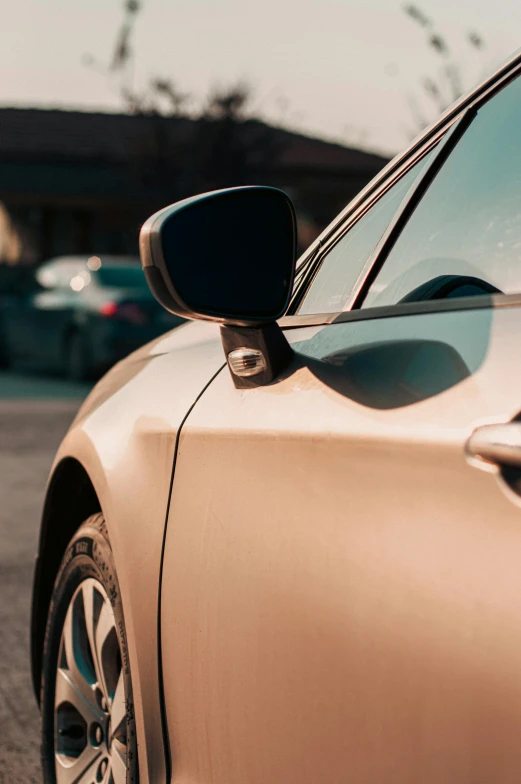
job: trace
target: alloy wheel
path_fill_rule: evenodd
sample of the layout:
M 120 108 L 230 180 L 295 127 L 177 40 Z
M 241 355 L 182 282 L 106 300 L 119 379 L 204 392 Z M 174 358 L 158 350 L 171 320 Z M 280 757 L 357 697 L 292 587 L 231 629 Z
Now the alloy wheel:
M 103 586 L 93 577 L 82 582 L 73 595 L 67 610 L 61 637 L 56 677 L 55 700 L 55 751 L 57 784 L 125 784 L 127 779 L 127 745 L 126 700 L 121 656 L 112 606 Z

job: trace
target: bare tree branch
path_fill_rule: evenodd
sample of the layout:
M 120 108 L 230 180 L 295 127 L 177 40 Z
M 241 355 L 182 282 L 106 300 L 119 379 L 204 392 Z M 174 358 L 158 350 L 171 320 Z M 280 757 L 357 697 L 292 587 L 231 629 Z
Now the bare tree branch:
M 420 8 L 413 4 L 409 4 L 404 6 L 404 10 L 407 15 L 423 27 L 428 28 L 432 26 L 432 22 L 423 12 Z
M 404 5 L 404 13 L 422 28 L 428 30 L 426 42 L 428 47 L 437 55 L 445 59 L 445 63 L 442 68 L 435 73 L 421 78 L 420 85 L 423 92 L 436 107 L 438 113 L 445 111 L 451 103 L 457 100 L 464 93 L 464 87 L 461 68 L 460 64 L 451 57 L 451 47 L 447 38 L 439 31 L 435 29 L 434 22 L 415 4 Z M 412 100 L 410 94 L 407 98 L 411 113 L 419 131 L 428 124 L 420 109 L 417 99 Z M 485 39 L 478 33 L 473 31 L 467 34 L 467 42 L 473 49 L 480 50 L 485 49 Z
M 477 49 L 481 50 L 485 48 L 486 44 L 484 39 L 478 32 L 472 31 L 468 34 L 468 38 L 470 45 Z
M 124 18 L 117 37 L 110 68 L 111 71 L 116 71 L 124 69 L 130 61 L 132 56 L 131 43 L 131 37 L 135 22 L 136 16 L 140 9 L 140 5 L 138 0 L 127 0 L 124 9 Z

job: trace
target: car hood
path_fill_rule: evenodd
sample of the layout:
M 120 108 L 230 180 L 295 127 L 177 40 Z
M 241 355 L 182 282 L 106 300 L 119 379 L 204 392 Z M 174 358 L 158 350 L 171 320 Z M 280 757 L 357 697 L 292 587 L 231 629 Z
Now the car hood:
M 199 321 L 191 321 L 183 323 L 169 332 L 146 344 L 112 367 L 95 386 L 81 406 L 74 421 L 73 426 L 90 415 L 106 401 L 124 387 L 129 384 L 156 359 L 166 354 L 175 354 L 181 357 L 190 355 L 190 362 L 183 363 L 183 372 L 172 373 L 172 378 L 165 379 L 163 372 L 157 383 L 171 385 L 167 394 L 175 395 L 176 386 L 190 381 L 189 375 L 192 371 L 195 355 L 200 376 L 200 365 L 208 368 L 206 382 L 210 381 L 220 367 L 224 367 L 225 359 L 221 341 L 219 326 L 215 323 Z M 163 391 L 154 387 L 154 373 L 149 371 L 150 385 L 150 395 L 159 394 Z

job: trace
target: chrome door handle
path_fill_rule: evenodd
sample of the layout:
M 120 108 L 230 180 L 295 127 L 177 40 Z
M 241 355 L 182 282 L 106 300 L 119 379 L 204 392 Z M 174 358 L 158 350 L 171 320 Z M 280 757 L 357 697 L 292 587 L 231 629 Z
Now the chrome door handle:
M 521 421 L 503 424 L 487 425 L 477 428 L 467 441 L 466 450 L 468 456 L 500 466 L 505 465 L 521 467 Z

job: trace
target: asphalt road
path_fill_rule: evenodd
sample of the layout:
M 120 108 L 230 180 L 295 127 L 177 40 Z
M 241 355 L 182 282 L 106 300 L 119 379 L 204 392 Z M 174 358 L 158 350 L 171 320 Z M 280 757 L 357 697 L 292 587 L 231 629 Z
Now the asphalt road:
M 54 454 L 87 388 L 59 380 L 0 373 L 0 784 L 41 784 L 39 760 L 39 717 L 31 687 L 29 665 L 29 617 L 33 562 L 37 544 L 38 528 L 45 485 Z

